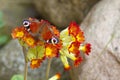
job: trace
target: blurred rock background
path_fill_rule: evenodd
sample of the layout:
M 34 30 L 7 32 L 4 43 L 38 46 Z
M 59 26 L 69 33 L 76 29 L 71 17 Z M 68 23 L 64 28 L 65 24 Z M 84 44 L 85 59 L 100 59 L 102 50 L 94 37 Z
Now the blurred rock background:
M 14 27 L 19 26 L 21 25 L 23 20 L 29 17 L 34 17 L 40 19 L 45 19 L 49 21 L 53 24 L 55 25 L 61 30 L 67 27 L 68 26 L 70 21 L 75 21 L 80 24 L 84 19 L 90 10 L 94 5 L 100 1 L 98 0 L 57 0 L 0 0 L 0 79 L 3 80 L 10 80 L 11 77 L 15 74 L 23 74 L 24 66 L 24 62 L 21 47 L 16 40 L 11 40 L 11 36 L 10 35 L 11 31 Z M 54 66 L 52 65 L 50 76 L 52 76 L 58 71 L 59 71 L 63 74 L 61 80 L 74 80 L 78 80 L 76 76 L 76 75 L 80 74 L 77 72 L 73 72 L 78 70 L 75 70 L 66 72 L 63 70 L 63 66 L 60 60 L 57 60 L 57 62 L 55 58 L 53 61 Z M 41 67 L 42 68 L 35 70 L 31 70 L 29 67 L 29 80 L 35 79 L 38 80 L 46 80 L 44 79 L 45 75 L 46 65 L 47 61 L 45 61 Z M 74 77 L 70 76 L 73 75 L 74 75 Z M 75 76 L 75 79 L 74 78 Z
M 82 23 L 81 26 L 84 31 L 85 32 L 87 41 L 89 41 L 92 45 L 92 51 L 90 56 L 85 56 L 86 61 L 85 61 L 84 65 L 80 68 L 82 70 L 80 71 L 79 72 L 79 80 L 120 80 L 120 75 L 119 77 L 120 69 L 120 2 L 119 0 L 115 0 L 111 2 L 110 0 L 102 0 L 95 6 L 92 9 Z
M 34 0 L 34 3 L 37 10 L 42 17 L 43 18 L 44 18 L 50 21 L 54 24 L 58 26 L 60 28 L 65 28 L 71 21 L 75 21 L 79 23 L 83 20 L 93 5 L 94 5 L 100 0 L 50 0 L 52 1 L 46 0 Z

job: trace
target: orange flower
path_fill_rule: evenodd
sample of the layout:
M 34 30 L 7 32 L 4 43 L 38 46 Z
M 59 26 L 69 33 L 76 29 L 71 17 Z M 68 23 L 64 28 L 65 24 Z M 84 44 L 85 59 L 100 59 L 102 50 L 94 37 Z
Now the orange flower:
M 13 38 L 23 38 L 25 34 L 25 28 L 23 27 L 19 27 L 15 28 L 12 32 L 12 34 L 11 34 Z
M 28 35 L 27 35 L 22 39 L 24 40 L 26 44 L 28 44 L 29 47 L 34 47 L 36 44 L 36 42 L 32 36 Z
M 82 31 L 81 31 L 75 36 L 77 37 L 75 37 L 78 42 L 84 42 L 85 40 L 84 36 Z
M 82 57 L 77 57 L 74 62 L 74 66 L 77 67 L 82 61 L 83 60 Z
M 57 57 L 58 56 L 58 52 L 59 52 L 58 48 L 52 44 L 46 44 L 45 51 L 45 56 L 47 57 L 51 57 L 49 58 L 53 57 Z
M 78 26 L 76 23 L 77 22 L 71 22 L 68 28 L 69 34 L 75 36 L 79 33 L 77 32 L 80 32 L 79 24 Z
M 75 37 L 75 41 L 82 42 L 84 42 L 85 41 L 84 34 L 81 30 L 79 26 L 79 24 L 78 26 L 75 22 L 71 22 L 68 28 L 68 31 L 71 36 L 73 36 L 74 39 Z
M 77 57 L 80 53 L 79 49 L 80 43 L 81 42 L 77 42 L 76 40 L 76 42 L 72 42 L 68 49 L 69 51 L 70 52 L 76 55 Z
M 32 69 L 37 68 L 41 65 L 39 64 L 43 61 L 40 59 L 32 59 L 31 62 L 30 66 Z
M 92 44 L 88 43 L 84 45 L 82 45 L 80 46 L 80 50 L 87 54 L 88 56 L 91 51 L 91 45 Z

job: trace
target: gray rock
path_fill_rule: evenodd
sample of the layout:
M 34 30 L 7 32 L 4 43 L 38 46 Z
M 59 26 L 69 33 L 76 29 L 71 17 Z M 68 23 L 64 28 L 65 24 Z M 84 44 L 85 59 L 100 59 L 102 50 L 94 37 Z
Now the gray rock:
M 2 49 L 0 51 L 0 79 L 6 80 L 10 80 L 10 78 L 13 74 L 22 73 L 24 68 L 23 63 L 24 65 L 24 60 L 22 54 L 22 50 L 19 44 L 15 41 L 11 41 L 8 45 L 9 46 L 6 46 Z
M 51 1 L 47 0 L 34 0 L 35 4 L 36 7 L 41 16 L 54 24 L 58 26 L 60 27 L 58 28 L 65 28 L 65 26 L 67 27 L 69 23 L 69 22 L 73 21 L 77 21 L 79 23 L 83 20 L 86 15 L 94 4 L 100 0 L 49 0 Z
M 120 78 L 119 74 L 120 72 L 120 1 L 118 0 L 113 0 L 115 1 L 109 0 L 102 0 L 95 6 L 94 7 L 87 16 L 83 22 L 81 26 L 85 32 L 86 33 L 86 37 L 87 41 L 89 41 L 92 45 L 92 51 L 90 55 L 90 56 L 86 57 L 88 56 L 84 57 L 86 58 L 85 64 L 81 67 L 81 71 L 79 71 L 79 80 L 119 80 Z
M 17 40 L 13 40 L 3 48 L 0 51 L 0 79 L 5 80 L 10 80 L 13 75 L 18 74 L 24 75 L 24 59 L 23 55 L 22 48 L 18 42 Z M 41 68 L 35 69 L 31 69 L 28 63 L 28 80 L 34 80 L 32 79 L 39 80 L 45 80 L 46 71 L 47 63 L 48 60 L 44 60 L 40 67 Z M 67 76 L 69 76 L 68 72 L 65 72 L 63 66 L 62 61 L 61 63 L 60 59 L 56 58 L 55 57 L 52 61 L 50 72 L 49 78 L 50 77 L 51 77 L 57 73 L 60 72 L 62 75 L 61 80 L 65 80 L 71 78 Z
M 32 1 L 33 0 L 17 0 L 13 1 L 7 0 L 0 0 L 0 10 L 3 14 L 3 21 L 4 21 L 6 26 L 10 26 L 8 27 L 8 31 L 11 27 L 19 26 L 17 25 L 21 24 L 23 19 L 30 17 L 34 17 L 38 14 L 37 13 L 34 8 Z
M 23 55 L 22 48 L 18 42 L 19 41 L 13 40 L 11 42 L 2 49 L 1 48 L 0 55 L 0 79 L 6 80 L 10 80 L 13 75 L 18 74 L 24 75 L 24 59 Z M 28 66 L 28 76 L 29 78 L 27 79 L 31 80 L 34 79 L 38 80 L 39 79 L 44 80 L 43 78 L 45 77 L 45 73 L 44 73 L 46 69 L 45 65 L 47 64 L 45 62 L 41 67 L 40 69 L 36 69 L 34 70 L 30 69 L 29 63 Z M 7 76 L 9 77 L 6 77 Z

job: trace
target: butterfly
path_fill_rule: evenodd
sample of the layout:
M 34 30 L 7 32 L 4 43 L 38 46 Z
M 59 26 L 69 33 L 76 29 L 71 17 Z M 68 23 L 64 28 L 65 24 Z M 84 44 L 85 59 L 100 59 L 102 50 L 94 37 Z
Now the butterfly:
M 33 18 L 29 18 L 29 19 L 23 21 L 23 25 L 25 28 L 27 32 L 28 30 L 28 34 L 29 33 L 36 39 L 38 39 L 44 42 L 55 44 L 59 43 L 59 34 L 60 36 L 59 31 L 54 27 L 56 26 L 49 25 L 51 24 L 47 21 L 43 20 L 39 21 L 39 20 Z

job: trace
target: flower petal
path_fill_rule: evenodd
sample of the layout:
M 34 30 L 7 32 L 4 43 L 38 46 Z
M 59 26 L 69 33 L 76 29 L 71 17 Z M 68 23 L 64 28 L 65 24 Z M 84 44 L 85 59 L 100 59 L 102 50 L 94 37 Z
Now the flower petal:
M 69 34 L 75 36 L 77 35 L 80 30 L 79 25 L 76 24 L 76 22 L 71 22 L 68 28 Z
M 30 47 L 34 47 L 36 44 L 36 42 L 32 36 L 28 35 L 27 37 L 26 35 L 23 39 L 28 46 Z
M 32 59 L 30 65 L 31 68 L 34 69 L 39 67 L 41 62 L 43 61 L 40 59 Z
M 80 42 L 81 43 L 85 41 L 85 39 L 82 31 L 81 31 L 76 35 L 75 39 L 76 37 L 76 41 Z
M 82 57 L 77 57 L 75 61 L 74 62 L 74 66 L 77 67 L 82 61 L 83 60 Z
M 79 48 L 80 44 L 80 42 L 76 41 L 77 42 L 72 42 L 68 49 L 68 51 L 76 55 L 76 56 L 80 54 Z
M 86 45 L 81 45 L 80 48 L 80 50 L 87 54 L 88 56 L 91 51 L 91 44 L 89 43 L 84 44 Z
M 59 49 L 55 46 L 52 44 L 46 44 L 45 49 L 45 56 L 47 57 L 51 57 L 49 58 L 53 57 L 57 57 L 58 55 Z
M 25 34 L 25 29 L 22 27 L 17 27 L 14 29 L 13 30 L 11 34 L 13 38 L 23 38 Z

